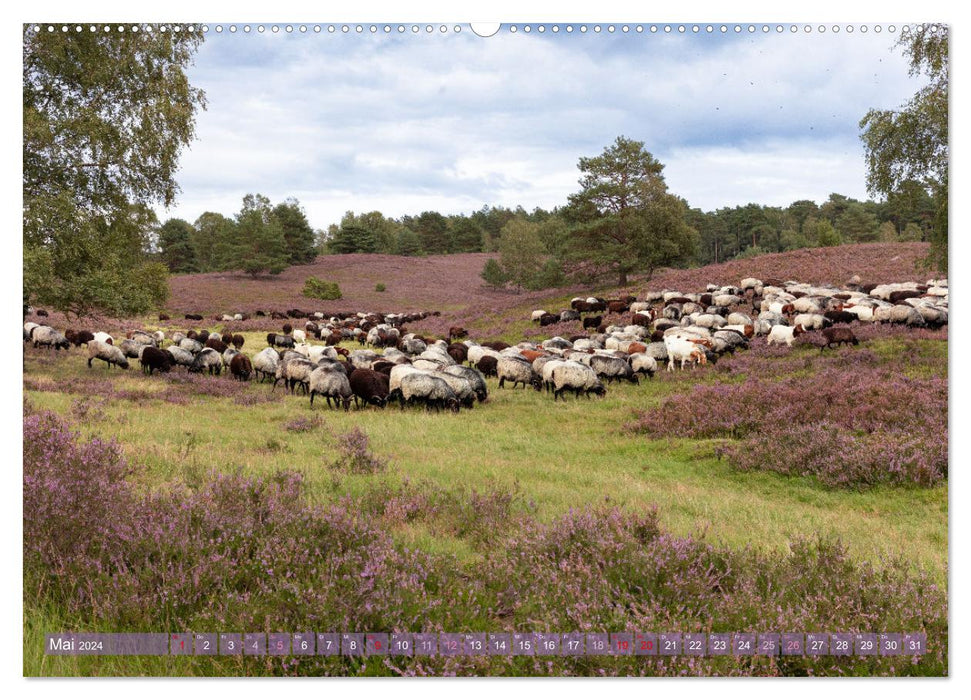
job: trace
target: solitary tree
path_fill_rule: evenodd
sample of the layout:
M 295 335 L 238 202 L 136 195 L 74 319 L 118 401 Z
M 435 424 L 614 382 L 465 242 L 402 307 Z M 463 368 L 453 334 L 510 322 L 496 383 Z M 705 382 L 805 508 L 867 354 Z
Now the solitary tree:
M 509 221 L 502 229 L 499 245 L 499 263 L 506 280 L 514 284 L 520 289 L 532 286 L 532 282 L 544 265 L 545 249 L 539 234 L 539 225 L 518 217 Z
M 860 122 L 867 164 L 867 185 L 871 192 L 889 196 L 900 188 L 906 180 L 917 180 L 934 195 L 938 205 L 931 236 L 932 247 L 928 262 L 943 272 L 947 272 L 947 251 L 948 229 L 947 219 L 949 155 L 948 132 L 949 58 L 949 31 L 945 25 L 923 25 L 903 32 L 895 45 L 903 48 L 910 60 L 910 75 L 915 76 L 925 74 L 929 81 L 910 101 L 896 110 L 870 110 Z
M 501 289 L 507 282 L 507 278 L 502 268 L 496 259 L 490 257 L 487 261 L 480 275 L 486 283 L 496 289 Z
M 566 214 L 575 224 L 572 237 L 571 257 L 593 275 L 614 275 L 618 285 L 626 285 L 630 274 L 637 272 L 652 274 L 657 267 L 672 264 L 690 257 L 694 251 L 697 235 L 685 222 L 687 207 L 683 200 L 669 193 L 662 174 L 663 166 L 644 147 L 643 143 L 619 136 L 600 156 L 579 159 L 579 168 L 584 175 L 580 180 L 581 191 L 570 196 Z
M 193 139 L 196 109 L 204 106 L 204 94 L 189 84 L 185 72 L 202 39 L 201 32 L 46 32 L 27 24 L 23 31 L 23 205 L 24 289 L 33 301 L 81 314 L 97 309 L 114 314 L 139 313 L 165 300 L 164 266 L 149 262 L 145 254 L 154 217 L 144 215 L 149 204 L 171 205 L 179 189 L 174 178 L 182 149 Z M 149 280 L 140 290 L 132 279 Z

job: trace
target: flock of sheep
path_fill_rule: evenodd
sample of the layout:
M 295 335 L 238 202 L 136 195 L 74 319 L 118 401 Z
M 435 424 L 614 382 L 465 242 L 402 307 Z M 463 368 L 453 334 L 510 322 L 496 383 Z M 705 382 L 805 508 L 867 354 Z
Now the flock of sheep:
M 226 368 L 235 379 L 281 382 L 286 391 L 325 399 L 328 405 L 348 410 L 352 401 L 359 406 L 413 405 L 456 411 L 488 399 L 486 376 L 497 377 L 499 388 L 520 386 L 553 393 L 554 402 L 565 394 L 604 396 L 604 382 L 623 381 L 637 383 L 639 375 L 653 376 L 662 361 L 668 369 L 712 362 L 721 354 L 747 348 L 753 336 L 766 336 L 766 343 L 791 345 L 796 337 L 809 330 L 821 331 L 825 347 L 857 343 L 851 323 L 896 323 L 914 327 L 938 327 L 947 323 L 948 293 L 947 280 L 864 286 L 856 277 L 840 288 L 789 281 L 747 278 L 737 286 L 708 285 L 704 292 L 688 293 L 671 290 L 647 293 L 643 299 L 574 298 L 570 308 L 554 315 L 539 309 L 531 317 L 542 325 L 566 321 L 578 321 L 580 333 L 567 338 L 557 336 L 539 343 L 473 342 L 463 328 L 451 327 L 445 340 L 409 333 L 403 324 L 429 315 L 352 313 L 333 316 L 306 314 L 302 329 L 283 323 L 282 332 L 267 334 L 267 347 L 250 356 L 243 352 L 244 336 L 230 332 L 132 331 L 117 341 L 107 333 L 70 329 L 63 332 L 31 322 L 24 325 L 24 341 L 56 349 L 87 345 L 88 367 L 97 359 L 126 370 L 135 358 L 148 375 L 178 368 L 218 375 Z M 359 341 L 366 348 L 353 350 L 337 345 L 346 340 Z M 223 320 L 241 320 L 241 316 L 223 316 Z M 295 309 L 288 317 L 304 315 Z

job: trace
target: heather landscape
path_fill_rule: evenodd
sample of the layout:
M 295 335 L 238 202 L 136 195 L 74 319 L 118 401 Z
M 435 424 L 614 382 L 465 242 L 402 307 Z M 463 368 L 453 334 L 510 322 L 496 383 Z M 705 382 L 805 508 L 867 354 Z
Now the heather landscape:
M 23 37 L 22 675 L 29 677 L 575 676 L 949 677 L 949 31 L 947 25 L 805 25 L 318 25 L 24 24 Z M 393 647 L 395 634 L 429 636 L 439 649 Z M 99 646 L 76 647 L 71 635 L 133 633 Z M 361 635 L 330 648 L 320 635 Z
M 26 561 L 45 562 L 27 577 L 25 670 L 42 674 L 633 674 L 937 674 L 947 672 L 947 331 L 865 323 L 856 329 L 861 345 L 820 353 L 811 333 L 790 349 L 754 339 L 750 349 L 706 367 L 657 375 L 636 385 L 611 385 L 605 398 L 553 403 L 547 393 L 499 387 L 489 378 L 489 401 L 460 415 L 388 408 L 335 411 L 263 384 L 175 371 L 154 377 L 85 364 L 84 350 L 57 353 L 25 346 L 25 508 L 38 516 L 25 534 Z M 917 630 L 927 632 L 932 653 L 913 659 L 688 660 L 338 659 L 129 661 L 46 657 L 39 653 L 39 635 L 51 627 L 89 630 L 334 629 L 443 631 L 653 629 L 707 632 L 774 629 Z M 434 261 L 446 283 L 431 286 L 430 297 L 455 310 L 426 320 L 430 332 L 462 319 L 474 340 L 521 339 L 524 324 L 537 341 L 556 333 L 522 321 L 531 305 L 554 306 L 560 294 L 500 295 L 464 279 L 464 255 Z M 263 347 L 265 331 L 283 322 L 268 318 L 229 323 L 211 317 L 248 306 L 230 291 L 239 281 L 231 276 L 176 277 L 170 308 L 207 312 L 199 327 L 247 326 L 244 349 Z M 814 280 L 835 281 L 851 272 L 867 279 L 906 279 L 919 246 L 880 247 L 881 257 L 848 248 L 818 254 Z M 792 253 L 735 265 L 665 272 L 651 282 L 631 281 L 630 292 L 738 277 L 743 269 L 795 277 L 806 272 L 806 256 Z M 373 265 L 389 289 L 380 295 L 384 311 L 398 310 L 394 261 L 378 256 Z M 146 319 L 100 320 L 106 328 L 180 329 L 193 322 Z M 373 284 L 340 303 L 368 309 Z M 261 305 L 281 309 L 296 301 L 284 289 Z M 368 262 L 366 256 L 348 256 L 349 278 Z M 493 308 L 479 336 L 474 310 Z M 341 256 L 320 260 L 336 276 Z M 422 289 L 409 287 L 405 300 L 416 304 Z

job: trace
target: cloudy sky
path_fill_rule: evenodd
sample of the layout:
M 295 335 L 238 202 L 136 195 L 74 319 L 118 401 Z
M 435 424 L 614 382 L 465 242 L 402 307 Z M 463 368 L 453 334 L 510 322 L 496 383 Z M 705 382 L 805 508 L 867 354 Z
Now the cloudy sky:
M 751 202 L 782 206 L 798 199 L 825 200 L 832 191 L 865 200 L 864 162 L 857 123 L 870 107 L 892 108 L 906 101 L 918 87 L 885 25 L 883 31 L 818 32 L 762 30 L 721 33 L 662 31 L 622 32 L 565 30 L 558 32 L 503 28 L 491 38 L 479 38 L 463 24 L 460 31 L 396 31 L 342 31 L 272 32 L 229 33 L 227 24 L 222 34 L 210 31 L 189 73 L 191 82 L 207 91 L 208 109 L 198 115 L 197 139 L 183 156 L 178 180 L 183 191 L 176 206 L 158 214 L 193 220 L 207 209 L 232 215 L 247 192 L 262 192 L 276 202 L 293 195 L 302 202 L 315 229 L 337 222 L 345 211 L 379 210 L 392 217 L 435 209 L 444 213 L 470 212 L 487 204 L 547 208 L 562 204 L 577 187 L 579 157 L 597 155 L 620 134 L 640 141 L 662 162 L 670 190 L 705 210 Z

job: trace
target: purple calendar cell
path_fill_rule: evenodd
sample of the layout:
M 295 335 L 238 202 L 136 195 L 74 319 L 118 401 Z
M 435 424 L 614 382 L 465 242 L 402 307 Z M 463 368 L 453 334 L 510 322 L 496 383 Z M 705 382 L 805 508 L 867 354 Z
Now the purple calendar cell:
M 561 654 L 565 656 L 581 656 L 585 654 L 585 635 L 582 633 L 567 633 L 560 635 Z
M 396 656 L 412 656 L 414 652 L 414 644 L 413 635 L 409 633 L 392 633 L 389 640 L 390 650 L 390 654 Z
M 110 644 L 105 644 L 105 653 L 116 655 L 164 655 L 169 654 L 169 635 L 156 633 L 116 633 L 107 635 L 96 635 L 100 637 L 106 637 Z M 190 647 L 191 638 L 187 638 L 185 646 Z
M 456 656 L 464 654 L 464 635 L 451 633 L 443 633 L 439 635 L 439 646 L 438 644 L 439 654 L 445 656 Z
M 610 643 L 608 634 L 596 633 L 587 633 L 585 641 L 586 655 L 591 656 L 610 655 Z
M 662 633 L 658 635 L 658 654 L 662 656 L 676 656 L 682 653 L 682 633 Z
M 639 633 L 634 633 L 634 655 L 639 656 L 653 656 L 657 655 L 657 635 L 652 633 Z
M 438 643 L 439 635 L 432 633 L 420 633 L 414 635 L 414 651 L 415 655 L 426 656 L 433 656 L 438 654 Z
M 805 654 L 805 642 L 804 635 L 800 633 L 783 633 L 781 639 L 781 654 L 784 656 L 801 656 Z
M 469 656 L 483 656 L 487 654 L 488 639 L 486 633 L 468 633 L 464 635 L 464 653 Z
M 536 642 L 534 633 L 524 633 L 514 632 L 512 635 L 512 652 L 514 656 L 534 656 L 536 653 Z
M 189 655 L 193 654 L 193 642 L 192 635 L 188 633 L 173 633 L 168 635 L 169 647 L 169 655 Z
M 837 656 L 847 656 L 852 655 L 854 646 L 854 635 L 851 633 L 830 633 L 830 654 Z
M 368 656 L 387 656 L 389 648 L 389 641 L 388 634 L 384 633 L 369 633 L 365 635 L 365 651 Z
M 267 650 L 269 655 L 278 656 L 290 654 L 291 640 L 291 635 L 288 633 L 270 633 L 268 636 L 268 643 Z
M 754 655 L 756 652 L 756 635 L 753 633 L 737 633 L 733 635 L 732 648 L 733 654 L 740 656 Z
M 708 654 L 713 656 L 730 655 L 732 652 L 732 635 L 727 633 L 713 633 L 708 635 Z
M 879 635 L 878 641 L 879 643 L 879 654 L 882 656 L 898 656 L 903 654 L 903 635 L 898 633 L 884 633 Z
M 215 633 L 198 633 L 194 635 L 194 655 L 216 655 L 218 647 L 218 635 Z
M 219 655 L 242 655 L 243 651 L 243 638 L 241 634 L 235 633 L 219 633 Z
M 543 656 L 559 656 L 561 653 L 561 635 L 554 633 L 536 633 L 536 644 L 537 654 Z
M 820 656 L 829 655 L 829 635 L 825 633 L 810 633 L 806 635 L 806 655 L 811 656 Z
M 610 654 L 617 656 L 628 656 L 633 654 L 633 633 L 622 632 L 620 633 L 610 633 Z
M 333 656 L 340 655 L 340 643 L 341 639 L 339 633 L 316 633 L 316 655 Z
M 263 633 L 246 633 L 244 636 L 244 654 L 252 656 L 261 656 L 266 655 L 266 635 Z
M 903 635 L 902 645 L 904 655 L 923 655 L 926 651 L 926 634 L 922 633 L 908 633 Z
M 293 633 L 291 643 L 292 654 L 297 655 L 315 655 L 315 635 L 312 633 Z
M 756 653 L 765 656 L 776 656 L 780 654 L 781 644 L 781 635 L 777 633 L 759 633 L 757 636 L 757 642 Z
M 488 654 L 495 656 L 506 656 L 512 654 L 512 635 L 507 633 L 488 634 Z
M 362 656 L 364 653 L 364 633 L 343 633 L 340 635 L 341 651 L 341 656 Z
M 877 655 L 878 651 L 878 636 L 874 633 L 858 633 L 854 635 L 854 654 L 860 656 L 866 656 Z
M 703 633 L 686 633 L 683 638 L 683 654 L 691 656 L 702 656 L 706 655 L 707 651 L 706 645 L 707 641 L 707 635 Z

